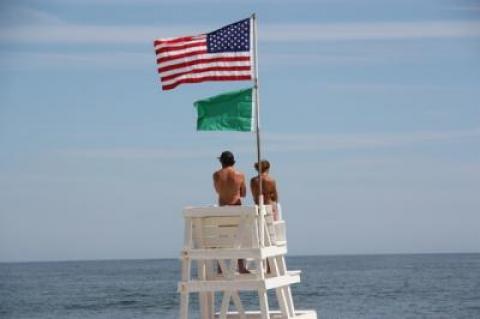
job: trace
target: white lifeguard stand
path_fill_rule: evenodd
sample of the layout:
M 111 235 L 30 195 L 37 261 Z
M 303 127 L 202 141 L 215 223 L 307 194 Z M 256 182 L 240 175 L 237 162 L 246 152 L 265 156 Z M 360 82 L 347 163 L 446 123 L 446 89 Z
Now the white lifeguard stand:
M 180 319 L 188 319 L 190 293 L 199 293 L 200 319 L 317 319 L 315 310 L 295 310 L 289 285 L 300 282 L 300 271 L 287 271 L 285 256 L 287 252 L 287 243 L 285 235 L 285 223 L 281 220 L 274 222 L 270 205 L 264 205 L 265 209 L 261 209 L 257 206 L 189 207 L 184 209 L 185 225 L 184 247 L 181 256 L 182 270 L 178 290 L 180 294 Z M 240 297 L 240 291 L 257 291 L 259 300 L 259 310 L 247 311 Z M 270 311 L 267 291 L 274 288 L 280 310 Z M 236 271 L 238 258 L 251 262 L 248 275 Z M 216 309 L 216 293 L 221 295 L 221 305 Z M 228 311 L 232 300 L 237 311 Z M 196 275 L 192 268 L 192 262 L 196 262 Z

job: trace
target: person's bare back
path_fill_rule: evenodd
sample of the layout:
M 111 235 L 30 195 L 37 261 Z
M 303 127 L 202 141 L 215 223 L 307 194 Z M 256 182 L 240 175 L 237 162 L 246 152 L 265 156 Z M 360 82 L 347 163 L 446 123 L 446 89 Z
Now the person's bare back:
M 220 206 L 229 205 L 241 205 L 241 198 L 246 196 L 245 178 L 244 174 L 236 170 L 233 166 L 235 162 L 231 152 L 226 151 L 222 153 L 221 157 L 219 158 L 222 164 L 222 168 L 213 174 L 214 187 L 218 195 L 218 203 Z
M 276 182 L 272 177 L 267 174 L 263 173 L 262 176 L 262 191 L 264 198 L 264 204 L 268 205 L 278 201 L 278 197 L 276 187 Z M 260 191 L 259 190 L 259 179 L 257 175 L 251 179 L 251 185 L 252 195 L 256 204 L 258 204 L 258 199 Z
M 213 176 L 215 189 L 218 195 L 218 203 L 220 206 L 229 205 L 241 205 L 241 197 L 245 197 L 246 190 L 245 183 L 245 179 L 244 175 L 240 172 L 236 171 L 233 167 L 227 167 L 219 170 L 215 172 Z
M 278 218 L 278 208 L 277 210 L 278 196 L 276 182 L 274 178 L 269 175 L 270 163 L 266 160 L 262 160 L 261 163 L 262 175 L 261 173 L 262 187 L 262 192 L 264 199 L 264 205 L 272 205 L 273 212 L 275 220 L 279 219 Z M 259 177 L 255 175 L 250 181 L 250 185 L 254 201 L 258 206 L 259 202 L 260 189 L 259 184 Z M 255 163 L 255 167 L 258 172 L 258 165 L 259 164 Z

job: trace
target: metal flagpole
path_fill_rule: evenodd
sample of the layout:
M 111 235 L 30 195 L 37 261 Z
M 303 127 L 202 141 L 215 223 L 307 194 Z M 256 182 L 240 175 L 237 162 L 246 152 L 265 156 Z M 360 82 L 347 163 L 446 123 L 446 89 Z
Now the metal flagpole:
M 253 54 L 254 62 L 253 66 L 254 70 L 254 90 L 255 108 L 256 114 L 255 118 L 256 128 L 257 156 L 258 173 L 259 187 L 259 196 L 258 201 L 260 212 L 260 219 L 259 232 L 260 242 L 261 246 L 264 246 L 264 216 L 265 211 L 263 194 L 262 181 L 261 153 L 260 132 L 260 109 L 259 92 L 258 69 L 258 62 L 257 39 L 257 26 L 256 15 L 254 12 L 252 15 L 252 22 L 253 26 L 252 30 L 253 40 Z

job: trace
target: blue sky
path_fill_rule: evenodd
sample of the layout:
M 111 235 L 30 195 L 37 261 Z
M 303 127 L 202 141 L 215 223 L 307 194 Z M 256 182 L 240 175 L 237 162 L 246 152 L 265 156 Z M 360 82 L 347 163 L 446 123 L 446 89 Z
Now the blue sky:
M 196 133 L 193 101 L 228 90 L 246 87 L 248 82 L 212 83 L 181 86 L 171 92 L 162 92 L 156 71 L 152 41 L 156 38 L 208 32 L 256 12 L 259 18 L 259 56 L 264 156 L 272 162 L 272 173 L 278 180 L 280 196 L 288 226 L 290 254 L 351 254 L 446 252 L 479 252 L 480 190 L 480 7 L 476 1 L 346 0 L 250 1 L 56 0 L 34 1 L 3 1 L 0 6 L 0 261 L 176 257 L 182 244 L 182 206 L 215 203 L 210 174 L 218 167 L 216 156 L 226 148 L 236 153 L 238 166 L 249 178 L 254 174 L 255 146 L 252 133 Z

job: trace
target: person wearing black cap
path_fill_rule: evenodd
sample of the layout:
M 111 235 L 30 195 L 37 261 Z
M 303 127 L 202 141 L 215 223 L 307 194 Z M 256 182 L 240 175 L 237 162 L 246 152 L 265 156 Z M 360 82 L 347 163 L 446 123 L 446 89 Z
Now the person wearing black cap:
M 223 151 L 219 158 L 222 168 L 216 171 L 213 175 L 214 187 L 218 196 L 218 206 L 235 205 L 241 205 L 241 198 L 246 196 L 246 187 L 244 174 L 234 168 L 235 161 L 233 153 L 229 151 Z M 246 267 L 244 259 L 238 259 L 238 269 L 240 273 L 250 273 Z M 221 272 L 220 267 L 217 271 Z
M 245 177 L 243 173 L 234 168 L 235 161 L 234 156 L 231 151 L 223 151 L 219 158 L 222 168 L 213 174 L 214 185 L 216 192 L 218 195 L 218 203 L 220 206 L 229 205 L 241 205 L 241 198 L 246 196 L 246 192 Z

